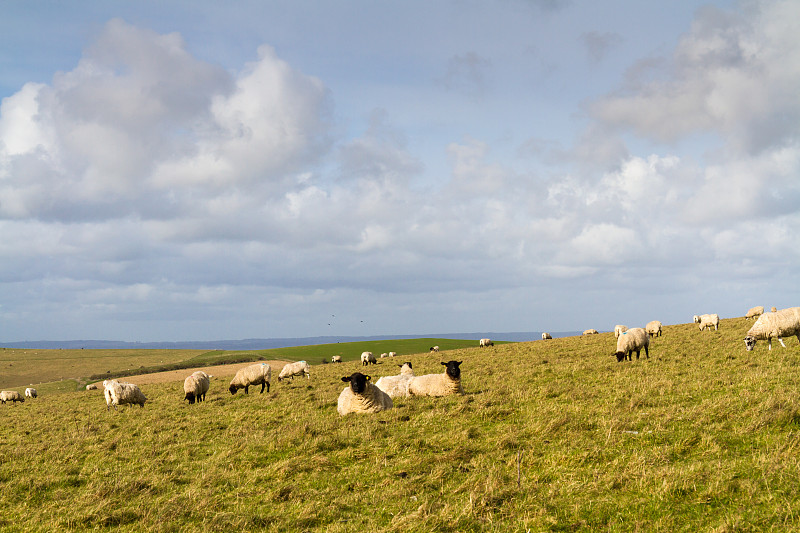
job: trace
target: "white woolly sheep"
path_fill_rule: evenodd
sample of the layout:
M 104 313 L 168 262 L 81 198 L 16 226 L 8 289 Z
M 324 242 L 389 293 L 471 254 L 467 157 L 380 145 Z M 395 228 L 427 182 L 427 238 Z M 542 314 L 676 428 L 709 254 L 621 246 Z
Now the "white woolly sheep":
M 257 363 L 241 369 L 236 373 L 229 386 L 229 391 L 233 396 L 238 390 L 243 388 L 246 394 L 249 394 L 249 387 L 260 385 L 262 386 L 260 393 L 264 393 L 265 388 L 268 393 L 270 389 L 271 367 L 268 363 Z
M 89 384 L 86 386 L 86 390 L 97 390 L 98 388 L 97 384 L 95 383 L 91 383 L 93 384 Z
M 2 391 L 0 394 L 0 401 L 3 405 L 8 401 L 16 402 L 18 401 L 24 403 L 24 399 L 20 393 L 16 391 Z
M 385 353 L 381 353 L 380 358 L 386 358 L 388 354 L 384 352 Z
M 349 383 L 349 386 L 344 389 L 338 397 L 337 408 L 338 413 L 342 416 L 352 413 L 374 413 L 389 409 L 393 407 L 393 403 L 388 394 L 376 386 L 370 383 L 371 377 L 357 372 L 349 376 L 341 377 L 343 382 Z
M 107 380 L 103 382 L 105 399 L 107 404 L 107 411 L 112 405 L 116 411 L 118 405 L 133 405 L 137 404 L 143 408 L 147 399 L 137 385 L 129 383 L 119 382 L 116 380 Z
M 584 330 L 582 334 L 585 335 L 590 335 L 599 334 L 598 330 L 594 329 L 586 329 L 588 330 Z
M 761 315 L 764 313 L 764 307 L 762 306 L 755 306 L 757 307 L 750 308 L 745 316 L 746 320 L 751 318 L 756 319 Z
M 377 364 L 377 362 L 373 352 L 366 351 L 362 353 L 360 358 L 362 366 L 366 366 L 371 363 L 373 364 Z
M 653 320 L 655 321 L 648 322 L 645 328 L 646 331 L 650 337 L 656 337 L 662 335 L 662 323 L 657 320 Z
M 479 342 L 479 347 L 483 348 L 484 347 L 494 346 L 493 345 L 495 344 L 488 338 L 481 338 Z
M 463 389 L 461 384 L 460 361 L 450 361 L 440 363 L 446 367 L 444 374 L 429 374 L 420 376 L 416 376 L 411 379 L 408 386 L 408 391 L 410 395 L 421 396 L 442 396 L 454 394 L 463 394 Z
M 388 353 L 388 357 L 395 357 L 397 354 L 397 352 L 391 351 Z
M 405 397 L 409 396 L 408 387 L 410 381 L 414 376 L 411 362 L 406 362 L 400 366 L 400 374 L 393 376 L 386 376 L 382 377 L 376 382 L 375 386 L 382 390 L 392 398 L 399 397 Z
M 776 311 L 777 313 L 777 309 L 774 305 L 772 308 L 771 306 L 771 312 L 775 313 Z
M 339 355 L 336 355 L 332 356 L 332 363 L 342 363 L 342 357 Z
M 438 345 L 430 348 L 430 352 L 439 352 L 439 347 Z
M 205 401 L 205 397 L 210 385 L 210 376 L 202 371 L 197 371 L 185 378 L 184 384 L 185 400 L 188 400 L 191 405 L 197 402 Z
M 639 359 L 641 350 L 644 349 L 647 358 L 649 359 L 649 337 L 644 328 L 631 328 L 621 334 L 617 340 L 617 345 L 615 355 L 619 363 L 627 359 L 632 361 L 632 352 L 636 352 L 637 360 Z
M 293 382 L 294 376 L 303 375 L 308 379 L 310 379 L 310 365 L 305 361 L 296 361 L 298 362 L 285 364 L 278 377 L 279 382 L 287 378 L 291 378 Z
M 543 332 L 542 335 L 542 340 L 545 340 L 552 339 L 552 335 L 547 332 Z
M 782 338 L 794 335 L 800 340 L 800 307 L 793 307 L 774 312 L 762 314 L 757 320 L 747 333 L 744 339 L 747 351 L 751 351 L 754 347 L 757 340 L 768 340 L 769 349 L 771 350 L 773 338 L 777 338 L 782 346 L 786 348 Z
M 624 332 L 628 330 L 628 327 L 624 325 L 616 325 L 614 329 L 615 338 L 617 338 L 618 339 L 620 335 Z
M 37 390 L 34 388 L 26 388 L 25 391 L 25 397 L 28 398 L 37 398 L 38 394 Z
M 707 328 L 710 329 L 713 325 L 714 330 L 718 330 L 719 326 L 719 316 L 716 314 L 704 314 L 702 315 L 696 315 L 693 317 L 694 323 L 699 324 L 699 329 L 702 331 Z

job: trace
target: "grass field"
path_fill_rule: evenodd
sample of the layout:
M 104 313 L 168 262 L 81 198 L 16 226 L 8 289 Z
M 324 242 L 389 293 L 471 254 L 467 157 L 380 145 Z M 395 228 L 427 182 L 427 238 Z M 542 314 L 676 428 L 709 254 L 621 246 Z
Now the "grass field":
M 794 337 L 770 352 L 763 343 L 746 353 L 742 339 L 750 324 L 743 319 L 725 319 L 717 332 L 699 332 L 694 324 L 667 326 L 651 347 L 650 358 L 616 363 L 613 334 L 499 345 L 488 349 L 454 347 L 438 354 L 421 353 L 399 357 L 367 368 L 373 379 L 397 373 L 396 363 L 412 360 L 416 374 L 442 372 L 441 360 L 462 359 L 463 397 L 396 399 L 394 409 L 375 415 L 337 416 L 335 402 L 344 385 L 339 378 L 362 368 L 357 362 L 312 366 L 312 379 L 273 384 L 271 393 L 230 396 L 222 380 L 214 380 L 206 402 L 190 406 L 182 400 L 182 382 L 142 387 L 150 400 L 145 407 L 106 411 L 102 391 L 55 392 L 21 404 L 0 406 L 0 530 L 57 530 L 182 531 L 186 530 L 353 531 L 800 531 L 800 347 Z

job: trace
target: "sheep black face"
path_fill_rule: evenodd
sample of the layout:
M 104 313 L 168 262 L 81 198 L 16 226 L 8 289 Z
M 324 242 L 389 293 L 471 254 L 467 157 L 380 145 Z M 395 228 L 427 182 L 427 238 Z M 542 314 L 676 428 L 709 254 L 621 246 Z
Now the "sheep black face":
M 446 366 L 446 374 L 453 379 L 460 379 L 460 370 L 459 366 L 463 362 L 452 360 L 448 362 L 441 362 L 441 366 L 442 365 Z
M 408 366 L 409 369 L 413 369 L 412 363 L 410 362 L 406 362 L 402 364 L 397 365 L 401 368 L 404 366 Z
M 190 404 L 194 404 L 195 402 L 195 394 L 191 392 L 185 394 L 185 400 L 188 400 Z
M 749 335 L 744 338 L 744 340 L 747 352 L 748 351 L 752 351 L 756 343 L 756 338 L 750 335 Z
M 361 394 L 366 390 L 367 386 L 367 382 L 371 380 L 370 376 L 366 375 L 356 372 L 350 376 L 346 376 L 341 378 L 343 382 L 349 382 L 352 391 L 357 394 Z
M 618 362 L 621 362 L 625 360 L 626 358 L 626 352 L 616 352 L 615 354 Z
M 238 388 L 234 385 L 230 385 L 229 390 L 232 395 L 235 395 L 238 390 Z

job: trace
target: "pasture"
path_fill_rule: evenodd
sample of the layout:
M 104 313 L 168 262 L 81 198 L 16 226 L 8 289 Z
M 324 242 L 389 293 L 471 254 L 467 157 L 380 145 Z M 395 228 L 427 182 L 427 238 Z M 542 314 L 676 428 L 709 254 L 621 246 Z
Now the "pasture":
M 206 402 L 189 406 L 184 400 L 181 381 L 142 386 L 149 400 L 146 406 L 107 411 L 102 391 L 54 390 L 26 403 L 0 406 L 0 530 L 50 530 L 181 531 L 192 529 L 294 531 L 717 531 L 800 530 L 800 347 L 794 338 L 769 352 L 761 341 L 752 352 L 746 352 L 742 340 L 752 321 L 723 319 L 719 331 L 700 332 L 694 324 L 664 326 L 664 336 L 652 340 L 650 357 L 617 364 L 613 333 L 500 345 L 486 349 L 452 346 L 435 355 L 426 351 L 379 361 L 365 370 L 373 379 L 397 373 L 399 362 L 412 361 L 416 374 L 442 372 L 441 361 L 460 360 L 464 396 L 396 399 L 394 408 L 379 414 L 339 417 L 335 410 L 343 376 L 363 369 L 357 361 L 311 366 L 311 380 L 275 381 L 279 368 L 273 368 L 272 392 L 229 395 L 226 380 L 214 379 Z M 277 350 L 266 359 L 294 359 Z

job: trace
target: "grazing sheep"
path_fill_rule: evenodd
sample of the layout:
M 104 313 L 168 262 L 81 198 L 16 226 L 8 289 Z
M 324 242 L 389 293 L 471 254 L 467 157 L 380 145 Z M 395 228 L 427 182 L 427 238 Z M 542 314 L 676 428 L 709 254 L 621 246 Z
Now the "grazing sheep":
M 584 330 L 582 334 L 585 335 L 590 335 L 599 334 L 598 330 L 594 329 L 586 329 L 588 330 Z
M 408 386 L 408 391 L 410 395 L 423 396 L 443 396 L 453 394 L 463 394 L 463 389 L 461 383 L 461 375 L 459 366 L 463 362 L 452 360 L 448 362 L 441 362 L 446 368 L 445 372 L 441 374 L 431 374 L 413 377 Z
M 774 312 L 762 314 L 757 320 L 747 333 L 744 339 L 747 351 L 751 351 L 754 347 L 757 340 L 768 340 L 769 349 L 771 350 L 772 339 L 777 338 L 781 345 L 786 347 L 781 337 L 788 337 L 794 335 L 800 340 L 800 307 L 793 307 Z
M 775 313 L 776 311 L 777 313 L 777 308 L 774 306 L 771 307 L 771 312 Z
M 391 351 L 388 354 L 389 357 L 395 357 L 397 354 L 397 352 Z
M 761 315 L 764 313 L 764 307 L 762 306 L 757 306 L 748 310 L 746 315 L 745 316 L 746 320 L 751 318 L 756 319 Z
M 357 372 L 349 376 L 341 377 L 342 381 L 350 384 L 341 393 L 338 398 L 337 412 L 342 416 L 352 413 L 374 413 L 389 409 L 393 407 L 393 403 L 388 394 L 376 386 L 370 383 L 371 377 Z
M 615 338 L 617 338 L 618 339 L 620 335 L 624 332 L 628 330 L 627 326 L 623 325 L 616 325 L 614 329 Z
M 619 363 L 626 359 L 632 360 L 632 352 L 636 351 L 637 360 L 639 359 L 641 350 L 644 349 L 647 358 L 649 359 L 649 337 L 644 328 L 632 328 L 620 334 L 617 341 L 617 345 L 615 354 Z
M 196 402 L 205 401 L 205 397 L 210 385 L 210 379 L 209 375 L 202 371 L 196 371 L 185 379 L 184 384 L 185 400 L 188 400 L 190 404 L 194 404 Z
M 439 347 L 438 345 L 430 348 L 430 352 L 439 352 Z
M 362 352 L 362 353 L 360 358 L 362 366 L 366 366 L 371 363 L 373 364 L 377 364 L 376 358 L 375 357 L 373 353 L 368 351 Z
M 696 315 L 693 317 L 694 323 L 699 324 L 699 328 L 702 332 L 706 328 L 710 329 L 713 325 L 714 330 L 718 330 L 719 324 L 719 316 L 716 314 L 704 314 L 702 315 Z
M 37 390 L 34 388 L 26 388 L 25 391 L 25 397 L 28 398 L 37 398 L 38 394 Z
M 645 328 L 646 331 L 650 337 L 656 337 L 662 335 L 662 324 L 659 320 L 655 320 L 648 323 Z
M 542 340 L 545 340 L 552 339 L 552 338 L 551 334 L 547 333 L 548 332 L 543 332 L 542 335 Z
M 116 380 L 105 380 L 103 383 L 105 397 L 107 405 L 107 411 L 112 405 L 116 411 L 118 406 L 127 404 L 131 405 L 138 404 L 143 408 L 147 399 L 137 385 L 129 383 L 119 382 Z
M 260 393 L 264 393 L 265 387 L 268 393 L 270 389 L 271 368 L 269 364 L 265 363 L 257 363 L 241 369 L 236 373 L 229 386 L 229 391 L 233 396 L 238 390 L 243 388 L 246 394 L 249 394 L 249 386 L 253 386 L 262 385 Z
M 8 401 L 18 402 L 17 401 L 24 403 L 24 399 L 20 393 L 16 391 L 2 391 L 0 394 L 0 401 L 3 405 Z
M 95 383 L 93 383 L 86 386 L 86 390 L 97 390 L 98 388 L 97 384 Z
M 342 359 L 340 355 L 336 355 L 332 356 L 332 363 L 342 363 Z
M 377 387 L 383 391 L 392 398 L 399 397 L 405 397 L 409 396 L 408 388 L 410 380 L 414 377 L 412 363 L 408 362 L 400 365 L 400 374 L 395 376 L 385 376 L 380 378 L 375 385 Z
M 291 378 L 293 382 L 293 377 L 299 375 L 304 374 L 307 379 L 310 379 L 310 369 L 309 364 L 305 361 L 298 361 L 298 362 L 286 364 L 281 371 L 278 377 L 279 382 L 287 378 Z
M 386 358 L 388 354 L 386 353 L 381 353 L 380 358 Z
M 484 347 L 494 346 L 493 345 L 495 344 L 488 338 L 481 338 L 479 342 L 479 347 L 483 348 Z

